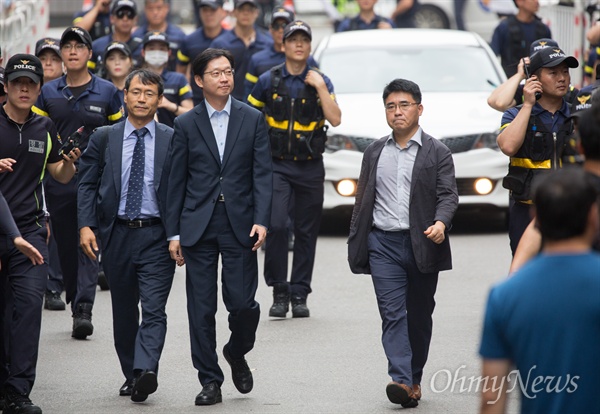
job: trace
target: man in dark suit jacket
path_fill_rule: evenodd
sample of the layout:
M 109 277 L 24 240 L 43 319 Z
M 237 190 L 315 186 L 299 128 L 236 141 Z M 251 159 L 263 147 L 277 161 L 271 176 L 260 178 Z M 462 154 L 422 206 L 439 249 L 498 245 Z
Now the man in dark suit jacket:
M 391 134 L 371 144 L 364 153 L 348 242 L 348 258 L 352 272 L 371 274 L 383 324 L 382 342 L 389 364 L 388 372 L 392 379 L 385 390 L 390 401 L 408 407 L 416 407 L 421 396 L 422 371 L 427 359 L 432 330 L 432 315 L 435 304 L 434 298 L 439 271 L 451 269 L 451 254 L 447 233 L 458 205 L 458 197 L 451 153 L 446 146 L 422 131 L 419 125 L 419 118 L 422 114 L 421 93 L 418 85 L 408 80 L 396 79 L 386 86 L 383 96 L 388 124 L 393 130 Z
M 217 308 L 217 267 L 220 254 L 222 258 L 223 299 L 229 314 L 229 328 L 232 334 L 223 349 L 223 355 L 231 366 L 234 385 L 242 393 L 250 392 L 253 385 L 252 375 L 244 357 L 253 347 L 260 313 L 258 304 L 254 298 L 258 283 L 257 250 L 264 242 L 270 217 L 272 193 L 272 168 L 268 137 L 264 118 L 260 112 L 232 98 L 234 64 L 232 54 L 226 50 L 208 48 L 193 61 L 194 80 L 203 90 L 205 99 L 193 109 L 175 119 L 172 149 L 172 165 L 169 176 L 167 224 L 171 256 L 178 261 L 185 260 L 187 276 L 187 298 L 193 363 L 203 388 L 196 398 L 195 405 L 211 405 L 222 401 L 220 388 L 224 378 L 217 361 L 215 326 L 215 315 Z
M 85 253 L 94 260 L 98 249 L 95 232 L 99 234 L 103 249 L 103 266 L 110 288 L 112 303 L 115 348 L 126 380 L 118 392 L 122 396 L 130 396 L 133 402 L 142 402 L 157 389 L 157 370 L 166 335 L 166 316 L 165 309 L 174 276 L 175 262 L 170 258 L 166 233 L 162 219 L 166 213 L 169 146 L 174 130 L 153 120 L 163 95 L 164 88 L 161 77 L 148 70 L 136 70 L 127 77 L 124 89 L 124 98 L 128 113 L 127 121 L 95 130 L 80 162 L 80 174 L 78 190 L 78 215 L 81 245 Z M 140 325 L 138 306 L 141 298 L 142 320 Z

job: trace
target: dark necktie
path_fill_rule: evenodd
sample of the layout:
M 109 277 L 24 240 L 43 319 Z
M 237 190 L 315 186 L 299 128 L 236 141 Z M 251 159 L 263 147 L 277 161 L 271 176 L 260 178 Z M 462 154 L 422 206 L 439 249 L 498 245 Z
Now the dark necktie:
M 145 156 L 145 152 L 144 135 L 149 131 L 145 127 L 133 132 L 137 137 L 137 141 L 134 148 L 131 166 L 125 212 L 129 219 L 132 220 L 136 218 L 140 215 L 142 203 L 142 197 L 144 178 Z

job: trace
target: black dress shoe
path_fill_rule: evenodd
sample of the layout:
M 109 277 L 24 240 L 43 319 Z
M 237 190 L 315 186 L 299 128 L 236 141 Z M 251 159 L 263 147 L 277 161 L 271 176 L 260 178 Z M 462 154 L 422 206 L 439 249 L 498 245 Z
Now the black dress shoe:
M 131 380 L 126 380 L 122 386 L 119 390 L 119 395 L 122 396 L 131 396 L 133 389 L 134 381 L 133 379 Z
M 237 359 L 232 358 L 230 354 L 228 344 L 223 349 L 223 354 L 226 360 L 231 367 L 232 373 L 232 379 L 235 386 L 240 393 L 244 394 L 248 393 L 252 390 L 253 386 L 253 379 L 252 374 L 250 370 L 244 357 Z
M 202 390 L 196 397 L 195 401 L 195 405 L 212 405 L 222 402 L 222 396 L 221 391 L 219 385 L 215 382 L 211 382 L 205 385 L 204 385 Z
M 155 392 L 158 386 L 157 379 L 157 375 L 152 371 L 146 370 L 141 373 L 135 380 L 133 386 L 131 397 L 132 402 L 142 402 L 146 400 L 149 394 L 151 394 Z

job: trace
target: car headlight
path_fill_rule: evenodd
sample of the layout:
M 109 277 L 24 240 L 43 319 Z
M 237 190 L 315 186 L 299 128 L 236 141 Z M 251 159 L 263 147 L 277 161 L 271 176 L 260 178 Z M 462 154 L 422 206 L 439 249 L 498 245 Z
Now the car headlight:
M 494 186 L 493 182 L 490 179 L 486 178 L 480 178 L 475 181 L 474 186 L 476 192 L 481 195 L 487 195 L 493 190 Z
M 357 184 L 355 180 L 349 179 L 343 179 L 335 183 L 335 188 L 338 193 L 343 196 L 347 197 L 354 196 L 356 193 L 357 188 Z

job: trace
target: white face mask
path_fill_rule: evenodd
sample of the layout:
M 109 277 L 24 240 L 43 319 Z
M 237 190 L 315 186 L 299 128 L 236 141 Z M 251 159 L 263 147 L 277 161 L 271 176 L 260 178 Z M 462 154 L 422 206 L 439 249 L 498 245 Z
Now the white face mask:
M 168 52 L 166 51 L 155 50 L 145 51 L 145 56 L 144 58 L 147 63 L 152 66 L 161 66 L 167 63 L 168 59 Z

